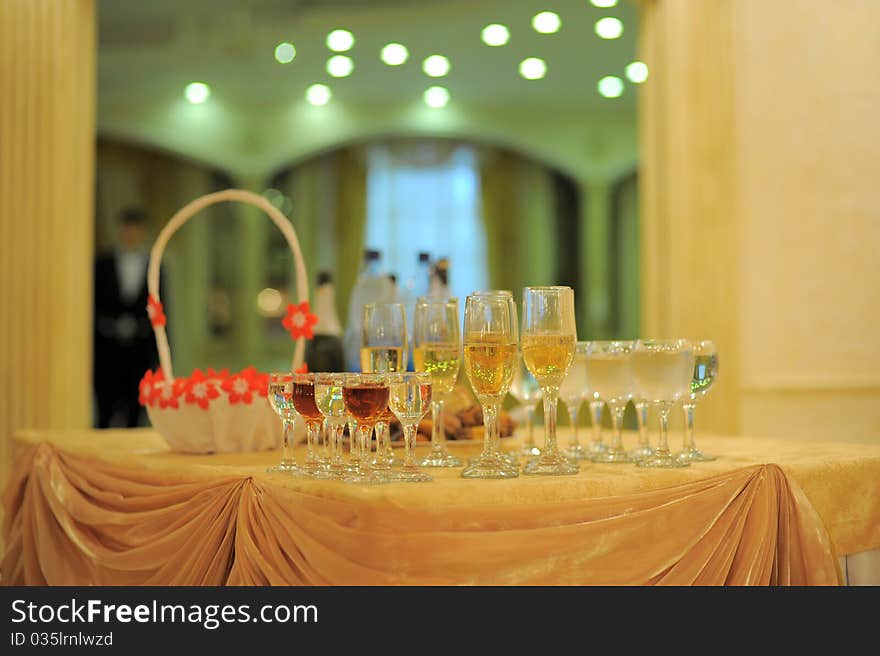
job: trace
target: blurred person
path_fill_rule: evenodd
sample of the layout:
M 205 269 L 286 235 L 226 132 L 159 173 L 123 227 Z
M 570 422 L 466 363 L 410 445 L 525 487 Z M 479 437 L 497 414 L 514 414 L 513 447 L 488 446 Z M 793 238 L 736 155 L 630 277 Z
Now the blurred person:
M 98 254 L 95 259 L 94 288 L 94 388 L 97 405 L 97 428 L 108 428 L 118 412 L 125 427 L 136 427 L 140 424 L 141 410 L 138 400 L 138 384 L 146 370 L 155 367 L 158 358 L 152 327 L 147 314 L 147 270 L 149 259 L 147 244 L 148 229 L 146 213 L 134 207 L 125 209 L 121 214 L 115 244 L 111 251 Z

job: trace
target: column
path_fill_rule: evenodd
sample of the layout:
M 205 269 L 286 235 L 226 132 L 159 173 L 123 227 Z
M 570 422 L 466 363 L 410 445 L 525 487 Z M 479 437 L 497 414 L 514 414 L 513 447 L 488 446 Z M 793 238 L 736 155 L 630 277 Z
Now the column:
M 580 330 L 579 339 L 602 339 L 610 336 L 611 304 L 611 265 L 612 259 L 611 228 L 611 185 L 607 180 L 595 179 L 579 183 L 581 202 L 580 240 L 581 266 L 580 277 L 582 289 L 576 299 Z
M 85 428 L 91 424 L 92 296 L 94 224 L 93 218 L 95 106 L 95 5 L 93 0 L 7 0 L 0 4 L 0 300 L 0 482 L 4 482 L 10 463 L 9 437 L 20 428 Z

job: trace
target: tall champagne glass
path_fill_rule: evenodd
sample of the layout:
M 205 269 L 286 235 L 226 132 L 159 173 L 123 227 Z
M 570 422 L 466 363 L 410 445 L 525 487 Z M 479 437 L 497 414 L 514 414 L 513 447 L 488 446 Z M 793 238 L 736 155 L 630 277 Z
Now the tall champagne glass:
M 293 376 L 287 372 L 273 372 L 269 374 L 268 395 L 268 401 L 272 409 L 282 421 L 283 430 L 282 443 L 281 462 L 266 471 L 301 475 L 305 473 L 303 469 L 297 465 L 292 453 L 292 441 L 296 412 L 293 402 Z
M 378 475 L 371 465 L 370 458 L 370 443 L 374 425 L 384 417 L 387 411 L 389 392 L 385 374 L 347 374 L 344 379 L 343 400 L 346 410 L 358 421 L 357 434 L 359 459 L 356 464 L 355 471 L 344 478 L 345 482 L 371 484 L 387 482 L 388 478 Z
M 522 332 L 522 354 L 526 365 L 538 381 L 543 391 L 545 442 L 541 455 L 525 465 L 523 473 L 550 475 L 575 474 L 579 469 L 577 462 L 570 461 L 559 452 L 556 439 L 557 404 L 559 388 L 571 365 L 576 345 L 576 331 L 574 313 L 574 294 L 570 287 L 554 286 L 550 287 L 525 287 L 523 293 Z
M 563 453 L 568 457 L 575 460 L 586 460 L 590 459 L 589 451 L 580 444 L 578 433 L 578 411 L 584 399 L 587 386 L 587 350 L 590 342 L 577 342 L 573 361 L 568 373 L 560 386 L 559 396 L 565 404 L 568 412 L 571 426 L 569 444 Z
M 525 410 L 527 418 L 527 431 L 524 444 L 520 451 L 520 455 L 530 458 L 540 454 L 540 450 L 534 441 L 535 408 L 537 403 L 542 400 L 542 391 L 537 381 L 525 365 L 520 351 L 517 353 L 517 365 L 515 369 L 513 381 L 509 392 Z
M 716 460 L 715 456 L 704 453 L 696 447 L 694 437 L 694 413 L 697 404 L 710 390 L 718 374 L 718 349 L 712 341 L 704 340 L 694 343 L 695 359 L 695 366 L 689 394 L 683 398 L 682 406 L 685 414 L 685 424 L 684 443 L 682 451 L 677 454 L 678 458 L 689 462 L 709 461 Z
M 612 444 L 603 452 L 592 455 L 592 460 L 596 462 L 614 463 L 631 462 L 622 444 L 622 426 L 625 409 L 632 395 L 633 383 L 632 358 L 633 342 L 621 341 L 591 341 L 587 349 L 587 375 L 593 392 L 607 404 L 612 419 L 613 433 Z
M 388 378 L 389 392 L 389 407 L 401 423 L 404 432 L 405 454 L 402 470 L 394 473 L 396 479 L 412 482 L 431 482 L 432 477 L 420 471 L 415 462 L 414 454 L 417 426 L 432 404 L 432 375 L 425 373 L 406 373 L 404 374 L 390 374 Z
M 657 407 L 660 425 L 658 444 L 653 455 L 639 461 L 638 466 L 644 467 L 667 468 L 689 466 L 690 462 L 677 459 L 670 452 L 668 445 L 668 418 L 671 407 L 689 394 L 694 370 L 694 349 L 689 341 L 682 339 L 671 339 L 667 340 L 637 340 L 633 353 L 633 370 L 636 387 L 644 398 Z
M 319 454 L 321 446 L 320 442 L 323 424 L 323 416 L 315 401 L 315 391 L 314 387 L 315 373 L 293 375 L 293 403 L 296 410 L 305 419 L 307 426 L 307 452 L 303 468 L 311 475 L 315 475 L 324 468 L 325 464 Z
M 407 327 L 405 306 L 401 303 L 377 303 L 363 305 L 361 368 L 364 373 L 389 373 L 406 371 L 408 354 Z M 376 439 L 376 457 L 373 464 L 376 469 L 388 472 L 394 462 L 388 425 L 393 416 L 389 409 L 375 425 Z
M 517 327 L 514 301 L 511 295 L 471 295 L 466 298 L 464 321 L 464 357 L 465 371 L 483 411 L 484 427 L 484 441 L 482 454 L 465 467 L 461 475 L 468 478 L 510 478 L 518 476 L 518 470 L 500 451 L 494 437 L 498 431 L 497 424 L 502 402 L 509 390 L 516 364 L 517 350 Z
M 650 403 L 642 397 L 640 392 L 636 389 L 634 392 L 633 404 L 636 413 L 639 443 L 637 447 L 629 451 L 628 456 L 634 463 L 652 455 L 654 450 L 650 445 L 648 430 L 648 414 Z
M 348 417 L 343 398 L 343 389 L 345 381 L 345 374 L 321 373 L 315 375 L 314 393 L 317 406 L 325 418 L 329 449 L 329 456 L 327 466 L 328 478 L 341 479 L 347 470 L 342 453 L 342 444 L 343 434 Z
M 457 298 L 435 297 L 421 297 L 416 300 L 413 331 L 413 354 L 415 371 L 429 374 L 433 383 L 432 404 L 432 432 L 430 453 L 419 463 L 425 467 L 462 467 L 462 460 L 448 452 L 445 440 L 445 428 L 443 414 L 445 399 L 453 391 L 459 374 L 461 359 L 461 336 L 459 324 L 459 306 Z

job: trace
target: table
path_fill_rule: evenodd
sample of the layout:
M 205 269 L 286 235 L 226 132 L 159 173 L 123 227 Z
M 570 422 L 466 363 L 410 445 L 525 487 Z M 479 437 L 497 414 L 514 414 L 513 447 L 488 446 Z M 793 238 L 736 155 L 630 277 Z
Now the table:
M 366 486 L 293 478 L 264 471 L 280 457 L 274 452 L 196 456 L 171 453 L 158 433 L 141 429 L 94 431 L 22 431 L 15 438 L 16 464 L 5 493 L 3 582 L 9 584 L 379 584 L 837 584 L 844 579 L 836 558 L 880 548 L 880 445 L 808 442 L 700 435 L 702 449 L 725 455 L 716 461 L 676 470 L 641 470 L 632 465 L 586 464 L 579 475 L 566 477 L 524 477 L 502 481 L 461 480 L 458 470 L 431 470 L 433 483 Z M 463 458 L 478 453 L 479 444 L 450 443 Z

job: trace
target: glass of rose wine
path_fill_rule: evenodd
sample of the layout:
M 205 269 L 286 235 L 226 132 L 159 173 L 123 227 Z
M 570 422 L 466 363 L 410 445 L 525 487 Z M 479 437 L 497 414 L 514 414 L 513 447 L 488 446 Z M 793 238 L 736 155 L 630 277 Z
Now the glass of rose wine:
M 303 470 L 296 464 L 292 451 L 292 444 L 294 425 L 296 414 L 293 402 L 293 375 L 287 372 L 273 372 L 269 374 L 268 393 L 268 401 L 271 407 L 281 420 L 283 428 L 281 461 L 276 465 L 267 469 L 267 471 L 294 474 L 303 474 Z
M 309 475 L 318 476 L 321 471 L 326 469 L 326 462 L 321 456 L 321 440 L 324 416 L 317 406 L 315 399 L 315 374 L 311 373 L 293 374 L 293 404 L 297 412 L 306 421 L 307 429 L 307 450 L 303 467 Z
M 612 419 L 613 435 L 611 445 L 603 452 L 595 454 L 591 458 L 594 462 L 613 463 L 631 462 L 622 442 L 622 429 L 624 413 L 632 394 L 633 384 L 632 357 L 633 342 L 625 341 L 590 341 L 587 351 L 587 373 L 594 395 L 606 403 Z
M 357 420 L 358 459 L 354 471 L 342 480 L 352 483 L 375 484 L 388 482 L 389 478 L 376 472 L 371 464 L 370 458 L 372 433 L 376 423 L 385 417 L 388 410 L 389 391 L 386 374 L 346 374 L 342 392 L 345 408 L 352 417 Z
M 676 455 L 680 459 L 690 462 L 713 461 L 717 456 L 707 454 L 699 450 L 696 446 L 694 436 L 694 414 L 697 404 L 710 390 L 718 374 L 718 349 L 712 341 L 704 340 L 694 342 L 695 364 L 690 389 L 690 394 L 684 397 L 682 404 L 685 416 L 685 428 L 683 450 Z
M 434 478 L 420 471 L 415 462 L 414 454 L 417 426 L 432 404 L 432 376 L 427 373 L 399 373 L 388 375 L 389 399 L 389 406 L 403 427 L 405 448 L 404 462 L 401 470 L 394 473 L 396 479 L 411 482 L 430 482 Z

